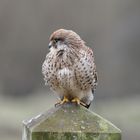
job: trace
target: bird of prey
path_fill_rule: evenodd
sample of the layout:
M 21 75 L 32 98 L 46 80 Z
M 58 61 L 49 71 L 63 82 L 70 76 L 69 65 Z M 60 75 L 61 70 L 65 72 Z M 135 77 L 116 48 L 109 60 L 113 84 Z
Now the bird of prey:
M 95 65 L 93 52 L 90 48 L 86 46 L 84 41 L 82 40 L 78 34 L 71 30 L 61 29 L 59 29 L 52 33 L 50 37 L 49 50 L 50 50 L 48 54 L 47 54 L 44 62 L 42 66 L 42 72 L 44 76 L 45 84 L 49 85 L 50 88 L 57 93 L 60 99 L 60 102 L 56 104 L 63 104 L 66 102 L 74 102 L 78 104 L 80 104 L 87 108 L 89 107 L 94 97 L 93 94 L 96 88 L 97 84 L 97 78 L 96 65 Z

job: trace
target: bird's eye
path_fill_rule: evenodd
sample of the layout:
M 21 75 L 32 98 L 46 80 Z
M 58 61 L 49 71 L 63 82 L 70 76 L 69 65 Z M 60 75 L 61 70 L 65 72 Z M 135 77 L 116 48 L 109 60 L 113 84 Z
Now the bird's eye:
M 55 43 L 57 43 L 57 40 L 52 41 Z
M 55 38 L 54 41 L 54 43 L 58 43 L 56 42 L 61 41 L 61 38 Z

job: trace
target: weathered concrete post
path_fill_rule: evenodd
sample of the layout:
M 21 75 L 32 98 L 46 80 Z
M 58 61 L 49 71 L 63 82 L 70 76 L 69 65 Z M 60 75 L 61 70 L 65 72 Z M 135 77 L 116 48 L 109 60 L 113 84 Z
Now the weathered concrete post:
M 55 107 L 46 112 L 35 117 L 29 120 L 23 122 L 24 127 L 23 128 L 23 136 L 22 140 L 121 140 L 121 132 L 118 128 L 108 121 L 96 114 L 81 106 L 78 106 L 74 104 L 65 104 L 63 105 L 55 108 Z

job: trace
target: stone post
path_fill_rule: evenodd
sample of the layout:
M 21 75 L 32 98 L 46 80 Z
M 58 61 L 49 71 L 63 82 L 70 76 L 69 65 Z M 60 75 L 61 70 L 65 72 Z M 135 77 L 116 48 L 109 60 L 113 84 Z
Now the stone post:
M 121 140 L 121 131 L 115 126 L 111 123 L 95 113 L 81 106 L 78 106 L 73 103 L 74 104 L 70 103 L 55 107 L 29 120 L 23 121 L 23 135 L 22 140 Z

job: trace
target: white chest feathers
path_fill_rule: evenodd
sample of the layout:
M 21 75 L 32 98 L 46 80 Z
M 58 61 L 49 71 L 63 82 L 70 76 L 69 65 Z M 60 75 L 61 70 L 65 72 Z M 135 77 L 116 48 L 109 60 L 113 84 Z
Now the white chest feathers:
M 58 72 L 57 77 L 59 81 L 60 85 L 62 88 L 66 88 L 71 89 L 74 85 L 74 78 L 73 80 L 74 76 L 74 71 L 67 68 L 62 68 L 64 69 L 60 69 Z

